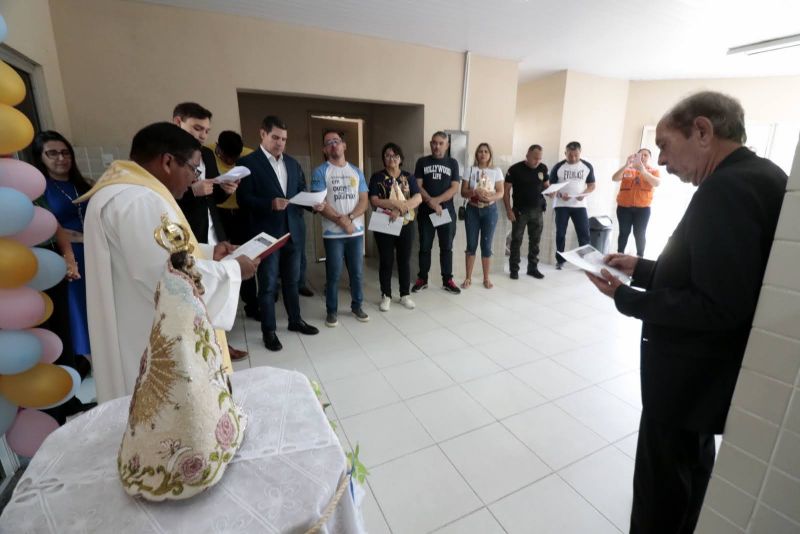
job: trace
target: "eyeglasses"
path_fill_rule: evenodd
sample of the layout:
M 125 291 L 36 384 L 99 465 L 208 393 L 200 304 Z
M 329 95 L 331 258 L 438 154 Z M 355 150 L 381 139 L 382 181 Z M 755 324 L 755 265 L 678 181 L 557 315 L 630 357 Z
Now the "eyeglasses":
M 401 158 L 401 156 L 397 154 L 387 154 L 383 157 L 386 159 L 395 160 L 400 160 Z
M 72 155 L 68 149 L 58 150 L 53 149 L 51 150 L 44 151 L 44 154 L 49 158 L 55 160 L 60 156 L 64 159 L 71 159 Z
M 189 167 L 193 171 L 195 178 L 199 178 L 201 176 L 202 172 L 198 165 L 196 166 L 187 161 L 180 157 L 173 154 L 169 154 L 178 162 L 179 165 Z
M 344 142 L 340 139 L 330 139 L 323 144 L 327 147 L 332 146 L 336 146 Z

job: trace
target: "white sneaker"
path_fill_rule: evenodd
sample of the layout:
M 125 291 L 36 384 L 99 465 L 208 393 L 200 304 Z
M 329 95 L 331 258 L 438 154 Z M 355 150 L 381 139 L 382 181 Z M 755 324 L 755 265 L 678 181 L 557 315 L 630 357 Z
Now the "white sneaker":
M 415 308 L 415 304 L 413 300 L 407 295 L 400 297 L 400 304 L 404 306 L 406 308 L 410 310 Z
M 389 311 L 391 306 L 391 297 L 384 295 L 383 294 L 380 305 L 379 307 L 380 311 L 385 312 Z

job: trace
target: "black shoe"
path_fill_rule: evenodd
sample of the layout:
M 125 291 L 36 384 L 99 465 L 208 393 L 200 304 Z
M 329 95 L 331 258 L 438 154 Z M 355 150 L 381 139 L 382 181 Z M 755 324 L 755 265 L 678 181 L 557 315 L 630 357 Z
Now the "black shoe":
M 289 331 L 297 332 L 306 335 L 315 335 L 319 333 L 319 329 L 311 325 L 302 320 L 298 322 L 287 326 Z
M 418 278 L 415 283 L 411 289 L 411 291 L 415 293 L 423 289 L 426 289 L 428 286 L 427 280 L 424 280 L 420 278 Z
M 314 292 L 312 290 L 305 286 L 298 288 L 298 291 L 299 295 L 307 297 L 312 297 L 314 296 Z
M 282 350 L 283 347 L 274 331 L 265 333 L 263 336 L 263 340 L 266 348 L 269 350 L 274 352 Z
M 244 311 L 246 317 L 254 320 L 259 321 L 261 320 L 261 315 L 260 311 L 256 309 L 257 310 L 248 309 L 246 306 Z
M 517 280 L 519 277 L 518 272 L 514 271 L 510 272 L 510 278 L 514 280 Z
M 563 266 L 563 262 L 557 262 L 556 265 L 556 270 L 562 270 Z
M 533 269 L 529 269 L 527 273 L 528 276 L 531 276 L 537 279 L 543 279 L 544 275 L 537 269 L 539 268 L 534 267 Z

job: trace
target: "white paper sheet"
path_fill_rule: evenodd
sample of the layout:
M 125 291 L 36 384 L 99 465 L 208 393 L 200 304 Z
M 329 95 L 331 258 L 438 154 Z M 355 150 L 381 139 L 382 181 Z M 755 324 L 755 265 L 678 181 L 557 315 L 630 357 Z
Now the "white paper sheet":
M 231 168 L 228 172 L 213 179 L 214 183 L 234 182 L 239 180 L 251 174 L 251 172 L 249 168 L 242 166 L 236 166 Z
M 583 270 L 600 276 L 601 270 L 605 269 L 621 281 L 626 284 L 630 282 L 630 277 L 621 271 L 607 265 L 603 261 L 604 255 L 596 249 L 590 245 L 585 245 L 575 249 L 561 253 L 562 258 Z
M 323 202 L 327 194 L 327 190 L 316 192 L 300 192 L 289 200 L 290 203 L 302 206 L 307 206 L 312 207 Z
M 404 218 L 398 216 L 393 222 L 388 214 L 380 210 L 376 210 L 372 214 L 369 221 L 368 230 L 376 232 L 399 236 L 402 230 Z
M 542 194 L 547 194 L 554 193 L 565 187 L 569 182 L 564 181 L 566 182 L 561 182 L 550 185 L 549 187 L 542 191 Z
M 435 212 L 430 214 L 430 218 L 434 227 L 437 227 L 451 222 L 452 220 L 449 210 L 443 208 L 441 215 L 437 215 Z

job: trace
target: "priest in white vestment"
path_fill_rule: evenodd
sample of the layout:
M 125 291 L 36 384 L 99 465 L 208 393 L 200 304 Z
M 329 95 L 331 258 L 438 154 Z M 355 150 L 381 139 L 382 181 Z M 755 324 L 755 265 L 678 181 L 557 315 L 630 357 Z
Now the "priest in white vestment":
M 85 218 L 84 242 L 86 259 L 87 306 L 90 338 L 93 349 L 93 365 L 98 403 L 132 393 L 153 321 L 155 289 L 165 267 L 168 253 L 155 242 L 154 233 L 165 213 L 170 220 L 189 226 L 176 202 L 197 177 L 196 171 L 201 159 L 199 141 L 175 125 L 166 122 L 150 125 L 137 133 L 132 142 L 131 161 L 116 161 L 81 200 L 90 199 Z M 230 330 L 235 320 L 241 280 L 254 276 L 257 263 L 245 257 L 217 261 L 232 252 L 231 244 L 199 245 L 192 235 L 197 263 L 205 290 L 203 297 L 212 325 L 217 329 Z M 221 346 L 225 347 L 224 332 L 216 331 Z

